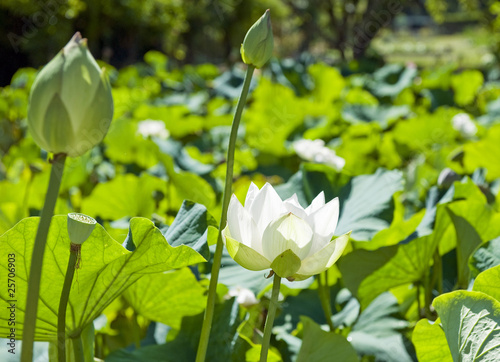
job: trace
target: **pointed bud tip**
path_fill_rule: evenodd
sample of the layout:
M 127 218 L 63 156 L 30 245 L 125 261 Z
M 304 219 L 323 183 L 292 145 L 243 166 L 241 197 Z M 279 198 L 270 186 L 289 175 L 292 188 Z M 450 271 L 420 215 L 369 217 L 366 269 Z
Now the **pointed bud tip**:
M 66 53 L 76 46 L 82 46 L 87 47 L 87 39 L 82 37 L 80 32 L 76 32 L 70 40 L 63 49 L 64 49 L 65 54 Z
M 265 17 L 267 21 L 266 22 L 267 27 L 270 29 L 271 27 L 271 22 L 270 9 L 267 9 L 264 14 L 263 17 Z
M 87 45 L 87 39 L 82 37 L 81 33 L 77 31 L 73 36 L 70 41 L 70 43 L 73 43 Z
M 240 49 L 241 55 L 244 63 L 255 66 L 257 68 L 261 68 L 271 57 L 273 49 L 274 43 L 270 18 L 270 11 L 268 8 L 263 15 L 256 21 L 248 31 L 244 39 Z

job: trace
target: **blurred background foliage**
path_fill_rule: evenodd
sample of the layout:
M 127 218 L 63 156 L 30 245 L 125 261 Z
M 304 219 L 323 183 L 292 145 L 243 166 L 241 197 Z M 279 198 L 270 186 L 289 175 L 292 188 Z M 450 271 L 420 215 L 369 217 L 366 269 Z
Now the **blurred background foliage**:
M 500 2 L 491 0 L 326 0 L 107 0 L 3 0 L 0 4 L 0 22 L 1 26 L 0 49 L 3 65 L 0 71 L 0 86 L 9 84 L 12 76 L 19 67 L 31 66 L 37 68 L 46 63 L 68 40 L 76 30 L 88 38 L 92 53 L 98 58 L 116 67 L 134 64 L 149 50 L 157 50 L 164 53 L 173 61 L 183 64 L 196 64 L 208 62 L 227 65 L 239 61 L 239 46 L 247 29 L 267 8 L 271 9 L 276 45 L 275 54 L 279 57 L 296 57 L 306 52 L 332 62 L 385 56 L 394 61 L 412 59 L 423 62 L 449 61 L 449 55 L 471 67 L 499 55 Z
M 131 216 L 149 217 L 161 230 L 172 230 L 175 216 L 194 209 L 199 218 L 207 245 L 215 244 L 217 219 L 220 215 L 230 126 L 244 76 L 238 48 L 249 25 L 270 7 L 276 40 L 275 57 L 255 75 L 237 141 L 233 191 L 242 202 L 250 182 L 275 184 L 282 198 L 296 192 L 305 205 L 322 190 L 328 199 L 338 195 L 342 203 L 338 232 L 352 230 L 350 256 L 328 272 L 335 312 L 334 324 L 363 360 L 413 361 L 427 341 L 409 343 L 413 326 L 424 316 L 430 316 L 430 297 L 468 285 L 468 279 L 457 274 L 472 265 L 475 274 L 500 263 L 498 221 L 500 206 L 500 90 L 498 1 L 239 0 L 213 1 L 176 0 L 0 1 L 0 55 L 0 236 L 23 218 L 40 214 L 50 170 L 46 152 L 37 147 L 27 129 L 26 118 L 29 93 L 38 70 L 78 31 L 88 38 L 93 53 L 110 77 L 115 109 L 113 122 L 104 142 L 82 156 L 68 160 L 55 213 L 81 212 L 94 216 L 117 242 L 125 241 Z M 195 350 L 188 344 L 198 332 L 205 301 L 199 296 L 205 288 L 209 264 L 178 272 L 174 286 L 185 292 L 196 305 L 171 308 L 172 288 L 159 291 L 156 317 L 128 293 L 116 299 L 96 321 L 96 356 L 108 360 L 154 361 L 146 348 L 131 351 L 134 345 L 168 350 L 174 361 L 192 361 L 192 355 L 183 359 L 178 355 Z M 214 334 L 222 344 L 212 344 L 213 354 L 228 353 L 243 361 L 242 352 L 229 351 L 229 340 L 253 340 L 253 331 L 262 328 L 260 314 L 268 302 L 264 288 L 267 280 L 234 264 L 225 254 L 220 279 L 220 323 Z M 298 318 L 303 313 L 320 325 L 326 323 L 315 289 L 308 284 L 281 289 L 287 300 L 274 329 L 279 332 L 275 342 L 284 361 L 293 361 L 310 322 Z M 227 289 L 247 284 L 262 302 L 244 322 L 232 299 L 224 300 Z M 478 231 L 469 241 L 459 241 L 445 208 L 449 207 Z M 346 163 L 342 166 L 324 157 L 324 153 L 300 152 L 298 143 L 320 141 L 322 151 Z M 443 282 L 428 277 L 430 266 L 442 257 Z M 472 254 L 474 264 L 467 264 L 470 252 L 480 243 L 489 242 Z M 150 281 L 145 276 L 136 287 L 149 288 Z M 372 273 L 374 264 L 388 266 Z

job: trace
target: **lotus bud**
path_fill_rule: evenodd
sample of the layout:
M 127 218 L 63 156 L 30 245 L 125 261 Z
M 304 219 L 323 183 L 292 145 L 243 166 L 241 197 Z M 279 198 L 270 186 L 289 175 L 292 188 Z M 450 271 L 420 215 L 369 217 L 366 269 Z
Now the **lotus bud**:
M 45 150 L 56 154 L 63 153 L 71 157 L 78 157 L 102 141 L 108 130 L 113 116 L 113 103 L 110 85 L 106 76 L 97 64 L 87 47 L 87 41 L 77 32 L 64 48 L 42 69 L 35 79 L 30 94 L 28 110 L 28 128 L 33 138 L 38 145 Z
M 96 224 L 96 220 L 89 216 L 83 214 L 77 213 L 68 213 L 67 224 L 68 232 L 71 243 L 74 244 L 80 245 L 88 239 L 94 229 Z
M 255 66 L 257 68 L 261 68 L 271 57 L 273 50 L 274 43 L 271 24 L 270 13 L 269 8 L 260 19 L 256 21 L 252 27 L 248 31 L 240 48 L 242 59 L 246 64 Z

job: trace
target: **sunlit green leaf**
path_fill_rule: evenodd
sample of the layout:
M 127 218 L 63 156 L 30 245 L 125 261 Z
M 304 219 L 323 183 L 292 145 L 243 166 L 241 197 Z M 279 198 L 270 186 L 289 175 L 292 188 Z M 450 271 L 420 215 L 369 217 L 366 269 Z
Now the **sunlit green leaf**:
M 203 178 L 193 173 L 179 170 L 176 170 L 172 159 L 169 155 L 163 154 L 159 156 L 166 169 L 169 180 L 169 186 L 172 185 L 177 195 L 177 199 L 181 199 L 180 201 L 187 199 L 204 205 L 209 208 L 214 206 L 215 202 L 215 193 L 211 185 Z M 177 203 L 172 200 L 174 195 L 170 194 L 166 196 L 171 199 L 169 201 L 175 205 Z M 167 192 L 173 191 L 169 189 Z
M 423 218 L 426 210 L 422 210 L 407 220 L 404 220 L 403 217 L 398 217 L 395 210 L 395 216 L 389 228 L 383 229 L 375 235 L 371 241 L 367 242 L 360 242 L 355 245 L 370 250 L 374 250 L 384 246 L 394 245 L 404 240 L 416 230 Z
M 82 212 L 88 215 L 97 216 L 109 220 L 115 220 L 127 216 L 131 217 L 136 216 L 150 217 L 155 210 L 155 201 L 153 198 L 153 191 L 160 191 L 166 194 L 166 182 L 156 177 L 144 173 L 139 177 L 132 174 L 120 175 L 108 182 L 97 185 L 90 196 L 84 199 L 82 203 Z
M 472 276 L 475 277 L 480 273 L 486 270 L 494 267 L 500 264 L 500 236 L 480 246 L 469 259 L 469 267 L 471 271 Z
M 138 133 L 138 122 L 126 118 L 122 118 L 114 121 L 109 132 L 104 141 L 107 146 L 105 152 L 107 156 L 115 162 L 126 164 L 136 164 L 142 167 L 147 168 L 152 166 L 157 163 L 157 146 L 150 140 L 146 139 Z
M 330 333 L 321 329 L 321 327 L 309 318 L 305 317 L 301 317 L 301 321 L 304 325 L 302 345 L 296 360 L 298 362 L 318 362 L 322 361 L 355 362 L 359 360 L 355 350 L 344 336 L 334 333 Z
M 444 332 L 440 325 L 439 320 L 433 323 L 426 319 L 421 319 L 416 325 L 412 335 L 412 341 L 415 346 L 416 351 L 419 362 L 452 362 L 453 360 Z
M 446 235 L 454 232 L 450 226 L 450 222 L 443 206 L 439 208 L 435 229 L 432 234 L 416 238 L 405 244 L 383 247 L 373 251 L 365 250 L 356 250 L 348 254 L 340 260 L 338 265 L 346 285 L 352 293 L 358 297 L 364 308 L 378 295 L 394 287 L 415 282 L 421 281 L 431 264 L 433 256 L 440 240 Z
M 431 152 L 436 152 L 439 146 L 453 144 L 454 140 L 454 130 L 452 126 L 451 118 L 460 111 L 452 108 L 447 108 L 441 107 L 432 114 L 419 115 L 410 119 L 401 121 L 396 124 L 393 130 L 394 140 L 400 144 L 400 152 L 404 152 L 404 155 L 408 157 L 414 157 L 416 152 L 418 154 L 423 154 L 429 157 L 433 156 Z
M 474 282 L 473 289 L 475 291 L 482 292 L 494 298 L 500 303 L 500 284 L 498 283 L 500 279 L 500 266 L 497 266 L 490 269 L 486 270 L 479 274 Z
M 330 103 L 339 98 L 340 95 L 345 85 L 345 81 L 340 73 L 337 69 L 321 63 L 317 63 L 312 65 L 308 68 L 308 72 L 313 79 L 315 85 L 312 94 L 315 101 L 322 103 Z
M 92 234 L 82 246 L 80 267 L 76 272 L 69 300 L 66 323 L 68 334 L 77 333 L 101 314 L 105 307 L 144 274 L 161 272 L 204 261 L 200 255 L 187 246 L 171 247 L 161 233 L 148 219 L 135 218 L 130 221 L 130 233 L 135 246 L 135 252 L 130 252 L 111 238 L 101 226 L 97 225 Z M 44 257 L 36 333 L 36 340 L 49 340 L 55 337 L 57 332 L 57 313 L 65 272 L 69 257 L 70 240 L 67 231 L 67 216 L 55 216 L 52 221 Z M 17 335 L 19 339 L 22 335 L 28 276 L 31 261 L 28 250 L 32 250 L 39 218 L 28 218 L 23 220 L 12 229 L 0 237 L 0 256 L 5 260 L 14 253 L 16 268 L 16 289 L 15 296 L 17 300 L 16 311 Z M 5 301 L 12 299 L 5 287 L 0 293 L 0 298 Z M 5 322 L 0 327 L 6 333 L 8 326 L 3 313 L 1 317 Z M 6 285 L 7 272 L 3 272 L 2 277 Z M 7 264 L 3 264 L 3 269 L 7 268 Z
M 433 304 L 440 317 L 444 332 L 454 361 L 495 361 L 500 359 L 500 302 L 486 294 L 480 292 L 460 291 L 447 293 L 435 298 Z
M 457 104 L 461 106 L 465 106 L 473 102 L 478 91 L 483 84 L 484 78 L 481 72 L 477 70 L 465 70 L 461 73 L 456 75 L 451 76 L 451 85 L 453 89 L 455 94 L 454 99 Z
M 259 85 L 253 94 L 254 101 L 251 107 L 244 113 L 242 121 L 245 125 L 246 131 L 246 140 L 250 146 L 263 152 L 279 156 L 285 155 L 288 153 L 283 143 L 293 131 L 302 124 L 305 115 L 304 106 L 305 100 L 295 96 L 292 90 L 279 84 L 274 84 L 266 79 L 261 79 Z M 279 94 L 279 97 L 275 97 L 274 94 Z
M 469 282 L 469 258 L 478 246 L 487 241 L 496 237 L 500 236 L 500 213 L 495 212 L 489 205 L 473 200 L 466 200 L 453 203 L 447 207 L 456 231 L 456 238 L 458 269 L 458 282 L 461 287 L 466 288 Z
M 175 329 L 179 329 L 183 316 L 190 316 L 202 313 L 206 305 L 205 289 L 196 280 L 196 279 L 188 267 L 180 270 L 161 273 L 148 274 L 143 276 L 126 290 L 123 295 L 130 305 L 134 308 L 136 312 L 152 321 L 158 321 L 170 326 Z
M 490 181 L 500 177 L 500 164 L 498 161 L 500 158 L 500 147 L 497 146 L 500 144 L 500 125 L 493 125 L 488 131 L 484 138 L 476 142 L 464 145 L 464 165 L 467 172 L 471 173 L 479 167 L 483 167 L 487 169 L 487 180 Z

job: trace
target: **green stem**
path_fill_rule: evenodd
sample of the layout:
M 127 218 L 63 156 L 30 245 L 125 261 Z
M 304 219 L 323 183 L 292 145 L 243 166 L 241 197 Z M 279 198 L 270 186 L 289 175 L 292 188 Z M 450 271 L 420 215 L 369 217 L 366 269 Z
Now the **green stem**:
M 430 270 L 426 270 L 428 271 L 425 273 L 424 286 L 424 294 L 425 302 L 424 309 L 426 318 L 430 318 L 431 315 L 430 308 L 432 301 L 432 296 L 433 284 L 431 283 Z
M 28 205 L 29 199 L 30 191 L 35 175 L 33 171 L 32 170 L 29 181 L 27 183 L 24 196 L 23 199 L 23 207 L 24 208 L 20 209 L 21 218 L 28 213 L 29 209 Z
M 166 195 L 165 199 L 166 203 L 166 219 L 168 220 L 171 204 L 171 176 L 169 175 L 167 175 L 168 178 L 166 184 Z
M 137 316 L 137 313 L 134 311 L 132 319 L 133 329 L 133 333 L 135 348 L 138 349 L 141 347 L 141 331 Z
M 82 337 L 80 333 L 77 337 L 72 337 L 72 341 L 75 360 L 77 362 L 85 362 L 83 345 L 82 341 Z
M 78 252 L 71 250 L 68 263 L 65 277 L 62 291 L 60 300 L 58 314 L 58 323 L 57 327 L 58 331 L 58 362 L 66 362 L 66 347 L 65 343 L 66 317 L 66 311 L 70 293 L 75 270 L 75 266 L 77 262 L 78 256 Z
M 329 287 L 328 278 L 328 270 L 327 270 L 323 273 L 325 282 L 324 284 L 328 293 L 326 294 L 329 305 L 331 305 L 331 299 Z
M 436 288 L 438 292 L 438 294 L 442 294 L 443 292 L 443 276 L 442 259 L 438 249 L 437 248 L 434 254 L 434 271 L 433 275 L 434 277 L 432 286 L 436 285 Z
M 332 320 L 332 316 L 331 303 L 330 294 L 327 277 L 328 270 L 323 273 L 319 274 L 317 278 L 318 282 L 318 292 L 323 311 L 324 311 L 325 317 L 330 330 L 332 333 L 335 329 Z M 323 284 L 322 278 L 323 274 L 325 278 L 325 282 Z
M 416 294 L 417 301 L 418 319 L 422 318 L 421 311 L 420 291 L 421 284 L 420 282 L 417 282 L 415 285 L 417 289 L 416 291 L 417 295 Z
M 50 225 L 58 195 L 66 158 L 66 154 L 56 154 L 52 162 L 52 166 L 48 188 L 37 231 L 31 259 L 31 264 L 29 274 L 26 306 L 26 310 L 23 328 L 23 345 L 21 357 L 21 362 L 32 362 L 33 354 L 33 345 L 34 341 L 39 293 L 43 259 L 47 237 Z
M 260 358 L 260 362 L 266 362 L 267 360 L 268 350 L 270 345 L 270 341 L 277 307 L 280 288 L 281 277 L 275 274 L 274 275 L 272 294 L 270 302 L 264 330 L 264 334 L 262 342 L 262 346 Z
M 230 137 L 227 156 L 227 165 L 221 218 L 217 242 L 212 267 L 207 302 L 196 359 L 196 362 L 201 362 L 205 361 L 206 353 L 213 319 L 216 297 L 216 290 L 223 249 L 222 232 L 226 225 L 227 217 L 227 212 L 232 192 L 232 187 L 234 160 L 234 156 L 236 144 L 237 133 L 243 109 L 245 105 L 253 72 L 256 67 L 249 65 L 245 77 L 240 97 L 237 106 L 231 129 Z

